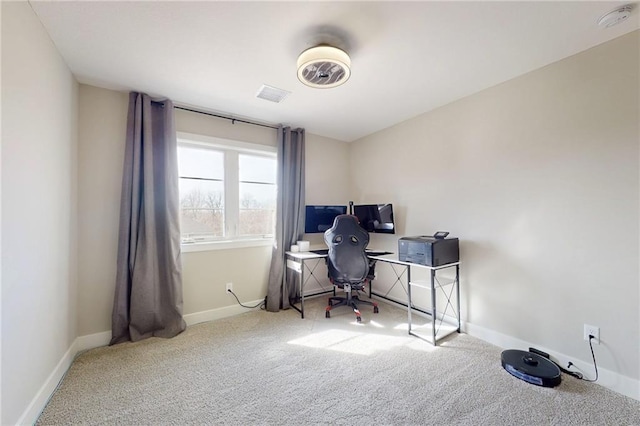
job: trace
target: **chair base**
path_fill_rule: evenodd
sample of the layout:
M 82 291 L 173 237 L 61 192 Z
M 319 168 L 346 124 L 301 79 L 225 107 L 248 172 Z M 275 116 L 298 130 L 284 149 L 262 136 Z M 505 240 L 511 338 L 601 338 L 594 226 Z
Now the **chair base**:
M 347 297 L 338 297 L 334 296 L 328 298 L 328 305 L 326 308 L 325 318 L 330 318 L 330 311 L 334 308 L 341 306 L 350 306 L 353 310 L 356 317 L 357 322 L 362 322 L 361 313 L 358 308 L 358 304 L 364 304 L 368 305 L 373 306 L 373 313 L 379 313 L 378 303 L 365 300 L 361 300 L 357 294 L 353 295 L 349 292 L 351 291 L 347 292 Z

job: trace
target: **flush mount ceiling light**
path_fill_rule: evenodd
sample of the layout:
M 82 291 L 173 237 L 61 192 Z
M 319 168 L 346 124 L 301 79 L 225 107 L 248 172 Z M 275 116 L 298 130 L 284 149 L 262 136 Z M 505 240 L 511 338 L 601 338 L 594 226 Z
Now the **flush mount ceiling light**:
M 297 65 L 298 70 L 297 74 L 300 81 L 306 85 L 315 88 L 331 88 L 336 87 L 346 82 L 350 76 L 350 70 L 351 60 L 347 53 L 340 49 L 326 45 L 321 45 L 306 50 L 299 55 Z
M 631 4 L 629 4 L 620 7 L 602 16 L 598 21 L 598 25 L 605 28 L 608 28 L 618 24 L 628 19 L 631 14 L 633 8 Z

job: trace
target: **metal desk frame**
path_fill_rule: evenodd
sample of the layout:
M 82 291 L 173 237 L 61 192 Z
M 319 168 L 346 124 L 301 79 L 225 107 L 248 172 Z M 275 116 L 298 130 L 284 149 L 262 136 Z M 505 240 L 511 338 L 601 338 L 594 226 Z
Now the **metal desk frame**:
M 370 259 L 391 264 L 401 265 L 406 268 L 407 292 L 408 333 L 436 345 L 439 340 L 455 332 L 460 332 L 461 323 L 460 314 L 459 262 L 452 263 L 435 267 L 401 261 L 394 255 L 384 255 L 382 256 L 369 256 Z M 291 269 L 299 274 L 300 309 L 295 305 L 295 300 L 290 300 L 291 306 L 301 314 L 301 318 L 304 318 L 304 285 L 312 277 L 317 280 L 313 273 L 315 269 L 308 269 L 310 276 L 305 275 L 305 262 L 311 260 L 321 261 L 325 259 L 328 255 L 309 252 L 286 252 L 286 268 Z M 412 286 L 430 289 L 431 303 L 430 311 L 425 311 L 415 307 L 412 302 Z M 412 311 L 424 312 L 431 317 L 431 336 L 419 332 L 414 328 L 412 320 Z M 430 281 L 411 281 L 411 268 L 422 268 L 430 271 Z M 448 281 L 441 281 L 436 273 L 449 268 L 455 268 L 455 279 Z M 443 311 L 438 311 L 436 299 L 437 291 L 446 297 L 446 304 Z M 328 290 L 308 295 L 313 296 L 336 291 Z M 450 307 L 453 317 L 446 317 Z M 447 330 L 443 329 L 444 324 L 453 327 Z M 451 301 L 455 291 L 455 306 Z M 402 274 L 399 275 L 396 281 L 401 279 Z M 370 297 L 374 294 L 370 289 Z
M 289 300 L 290 306 L 301 314 L 301 318 L 304 319 L 304 303 L 305 295 L 303 289 L 307 281 L 312 277 L 320 284 L 319 280 L 314 275 L 315 268 L 320 260 L 324 261 L 327 256 L 326 254 L 319 254 L 311 252 L 294 252 L 286 251 L 286 268 L 284 274 L 284 280 L 286 285 L 286 279 L 287 273 L 286 269 L 290 269 L 298 273 L 300 278 L 299 281 L 300 307 L 299 309 L 296 305 L 297 300 Z M 332 289 L 315 293 L 307 296 L 311 297 L 322 294 L 333 292 L 335 296 L 335 291 L 332 285 Z M 306 262 L 311 260 L 315 260 L 316 264 L 312 269 L 305 265 Z M 306 276 L 305 271 L 305 266 L 309 272 L 309 276 Z
M 460 307 L 459 268 L 461 262 L 457 262 L 441 265 L 436 267 L 401 261 L 395 256 L 372 256 L 371 258 L 377 261 L 406 266 L 407 279 L 407 301 L 408 323 L 408 333 L 436 345 L 439 340 L 455 332 L 459 333 L 461 328 Z M 418 287 L 430 290 L 431 305 L 430 310 L 426 312 L 415 307 L 412 302 L 412 287 Z M 431 317 L 431 331 L 430 336 L 419 332 L 413 327 L 412 316 L 413 310 L 425 313 Z M 430 281 L 412 281 L 411 274 L 412 268 L 429 269 Z M 439 279 L 437 273 L 448 268 L 455 268 L 455 279 L 446 281 Z M 446 303 L 443 311 L 437 311 L 437 290 L 445 297 Z M 455 291 L 455 307 L 451 301 Z M 452 316 L 447 318 L 447 312 L 451 309 Z M 442 327 L 446 325 L 452 327 L 447 330 Z M 402 274 L 396 278 L 399 282 Z

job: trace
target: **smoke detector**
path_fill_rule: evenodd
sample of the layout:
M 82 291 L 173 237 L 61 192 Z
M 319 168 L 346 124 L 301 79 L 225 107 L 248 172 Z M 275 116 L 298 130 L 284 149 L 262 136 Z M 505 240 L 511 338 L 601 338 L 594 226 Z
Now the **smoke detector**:
M 351 61 L 347 53 L 338 48 L 326 45 L 320 45 L 306 50 L 300 54 L 297 63 L 298 73 L 297 71 L 298 78 L 303 84 L 315 88 L 332 88 L 344 84 L 349 78 L 351 73 L 350 69 Z
M 633 8 L 631 4 L 629 4 L 620 7 L 614 10 L 609 12 L 601 17 L 598 21 L 598 25 L 604 28 L 608 28 L 618 24 L 628 19 L 631 14 Z

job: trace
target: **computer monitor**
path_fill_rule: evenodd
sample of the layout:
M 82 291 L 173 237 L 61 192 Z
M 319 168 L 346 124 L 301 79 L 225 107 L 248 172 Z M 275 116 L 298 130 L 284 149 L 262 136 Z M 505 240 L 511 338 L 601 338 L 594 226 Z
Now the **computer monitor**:
M 327 229 L 332 228 L 335 217 L 341 214 L 347 214 L 347 205 L 336 205 L 332 206 L 328 205 L 307 205 L 305 209 L 305 233 L 324 233 Z
M 353 206 L 353 213 L 358 219 L 362 227 L 369 232 L 395 234 L 395 225 L 392 204 L 388 203 L 389 204 L 378 204 L 356 205 Z

